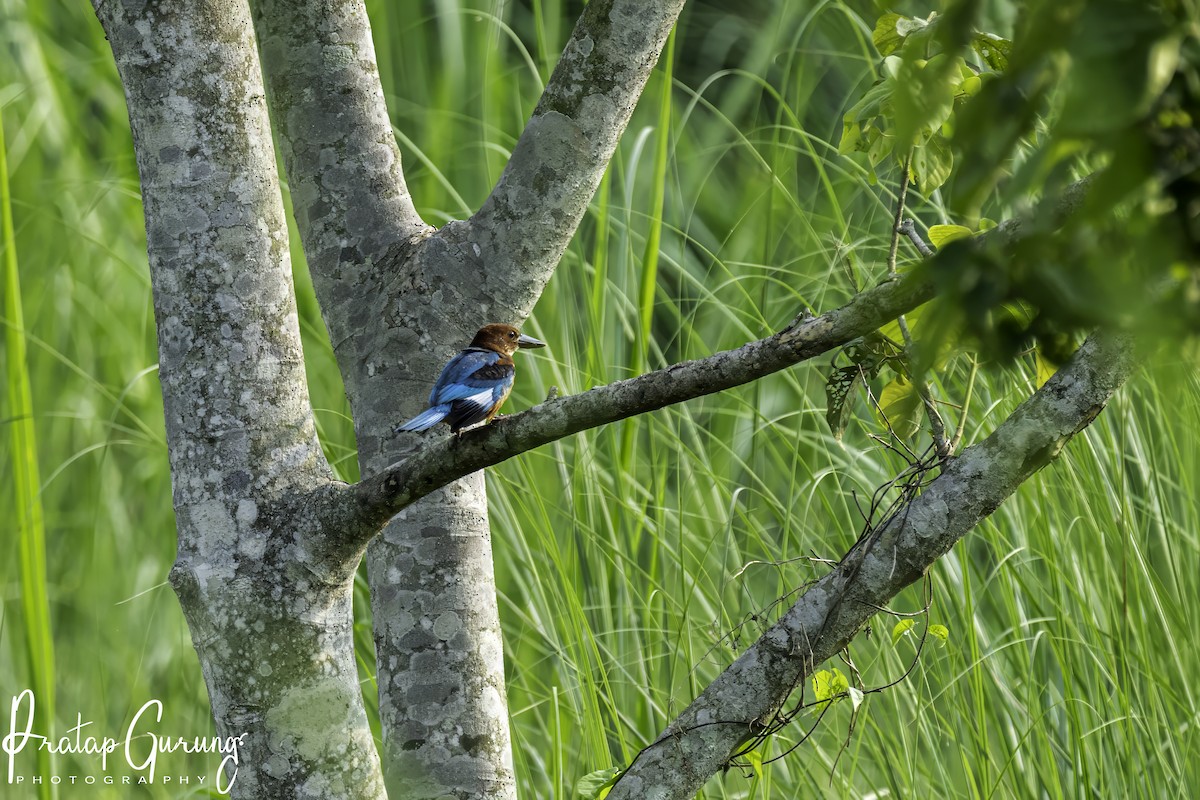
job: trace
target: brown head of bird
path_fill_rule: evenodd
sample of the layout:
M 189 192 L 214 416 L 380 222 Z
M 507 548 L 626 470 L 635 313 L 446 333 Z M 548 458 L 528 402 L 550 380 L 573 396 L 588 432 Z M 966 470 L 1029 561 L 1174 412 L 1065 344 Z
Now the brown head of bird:
M 489 350 L 510 356 L 520 348 L 536 348 L 545 347 L 545 343 L 526 335 L 521 334 L 520 330 L 514 326 L 501 323 L 491 323 L 478 330 L 469 347 Z

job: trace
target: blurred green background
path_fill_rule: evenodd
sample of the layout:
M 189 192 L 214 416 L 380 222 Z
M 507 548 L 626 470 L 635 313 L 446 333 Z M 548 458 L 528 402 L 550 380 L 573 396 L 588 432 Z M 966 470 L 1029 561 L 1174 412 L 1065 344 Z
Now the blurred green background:
M 847 703 L 830 710 L 807 742 L 761 771 L 734 768 L 710 783 L 704 797 L 1185 797 L 1200 780 L 1200 654 L 1200 380 L 1182 346 L 1164 351 L 1069 449 L 932 570 L 932 622 L 948 626 L 947 646 L 927 648 L 906 681 L 868 699 L 851 731 Z M 571 797 L 580 775 L 629 760 L 775 617 L 772 603 L 817 575 L 858 537 L 860 503 L 905 465 L 873 438 L 881 426 L 861 397 L 843 441 L 834 440 L 824 418 L 824 362 L 549 446 L 488 471 L 517 771 L 522 797 Z M 195 737 L 212 733 L 203 679 L 167 576 L 176 548 L 139 189 L 121 88 L 103 35 L 86 0 L 0 0 L 0 90 L 45 529 L 46 581 L 58 733 L 90 719 L 88 732 L 120 738 L 135 711 L 151 697 L 165 703 L 161 732 Z M 551 347 L 523 363 L 509 411 L 534 405 L 552 383 L 567 393 L 736 345 L 783 327 L 805 306 L 826 311 L 883 276 L 897 170 L 875 183 L 836 150 L 842 115 L 875 78 L 878 60 L 869 36 L 880 8 L 871 2 L 691 2 L 679 23 L 670 72 L 660 64 L 583 225 L 526 329 Z M 384 88 L 418 209 L 432 225 L 468 215 L 488 194 L 581 8 L 579 2 L 369 1 Z M 15 462 L 9 453 L 21 415 L 5 404 L 0 410 L 0 702 L 34 684 L 22 600 Z M 348 408 L 297 242 L 293 237 L 299 306 L 316 417 L 329 458 L 347 481 L 358 477 Z M 980 371 L 965 440 L 977 440 L 1035 388 L 1036 368 L 1030 357 Z M 914 660 L 915 635 L 892 645 L 892 618 L 881 616 L 851 654 L 868 688 L 899 678 Z M 190 786 L 61 788 L 62 797 L 176 797 L 209 794 L 193 777 Z M 373 658 L 366 586 L 359 580 L 357 629 L 366 702 L 374 720 Z M 162 757 L 159 774 L 213 775 L 215 758 Z M 785 753 L 817 719 L 804 715 L 764 748 L 765 760 Z M 957 356 L 937 392 L 961 403 L 968 361 Z M 908 196 L 922 224 L 949 223 L 939 197 Z M 61 776 L 100 774 L 91 758 L 62 757 L 52 770 Z M 1013 3 L 987 3 L 989 30 L 1011 32 Z M 923 601 L 913 590 L 892 607 L 913 612 Z M 31 788 L 0 785 L 0 797 L 34 797 Z M 937 7 L 900 2 L 894 10 L 924 15 Z M 993 199 L 986 215 L 999 220 L 1013 211 Z M 32 775 L 37 763 L 23 753 L 17 771 Z

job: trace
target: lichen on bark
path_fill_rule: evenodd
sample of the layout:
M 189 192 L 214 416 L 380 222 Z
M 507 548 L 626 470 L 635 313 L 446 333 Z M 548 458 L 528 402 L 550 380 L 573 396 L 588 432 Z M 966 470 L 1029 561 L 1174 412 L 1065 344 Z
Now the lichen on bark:
M 333 480 L 318 444 L 306 387 L 281 196 L 248 9 L 244 4 L 212 1 L 142 3 L 96 2 L 125 87 L 143 195 L 178 537 L 178 555 L 171 575 L 199 656 L 219 735 L 243 738 L 233 797 L 381 797 L 380 769 L 359 692 L 352 647 L 351 572 L 322 544 L 322 530 L 287 512 L 289 498 L 308 494 Z M 336 727 L 340 737 L 317 736 L 314 731 Z

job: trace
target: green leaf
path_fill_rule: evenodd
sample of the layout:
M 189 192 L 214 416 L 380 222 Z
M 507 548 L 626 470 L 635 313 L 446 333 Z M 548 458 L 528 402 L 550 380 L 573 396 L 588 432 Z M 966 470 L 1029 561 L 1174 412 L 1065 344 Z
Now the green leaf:
M 923 192 L 929 193 L 943 185 L 950 176 L 953 166 L 953 154 L 948 140 L 940 134 L 934 134 L 923 144 L 916 147 L 913 152 L 912 169 Z
M 891 94 L 893 89 L 892 80 L 883 80 L 873 85 L 854 106 L 849 109 L 843 117 L 843 131 L 838 147 L 839 153 L 846 155 L 856 152 L 866 153 L 872 149 L 883 135 L 878 124 L 886 114 L 890 114 Z
M 954 142 L 960 152 L 971 153 L 971 158 L 961 159 L 955 171 L 955 182 L 951 210 L 958 216 L 977 216 L 985 197 L 993 188 L 1009 164 L 1013 148 L 1036 124 L 1040 107 L 1050 89 L 1048 82 L 1039 82 L 1028 88 L 1013 80 L 1002 78 L 983 82 L 981 90 L 959 109 L 954 116 Z
M 856 104 L 847 111 L 843 118 L 843 132 L 838 147 L 839 153 L 846 155 L 856 152 L 866 153 L 878 147 L 878 141 L 883 135 L 877 123 L 884 117 L 885 113 L 890 114 L 891 93 L 893 88 L 890 80 L 884 80 L 873 85 Z
M 830 672 L 826 670 L 820 670 L 813 673 L 811 677 L 814 698 L 819 701 L 829 699 L 831 695 L 830 686 L 832 676 Z
M 894 370 L 900 357 L 897 345 L 889 342 L 877 333 L 872 333 L 848 343 L 841 352 L 852 361 L 851 365 L 833 369 L 826 382 L 826 419 L 836 439 L 840 440 L 848 423 L 853 407 L 853 398 L 858 389 L 863 386 L 866 380 L 876 378 L 884 365 L 892 365 Z
M 1012 49 L 1012 42 L 996 35 L 988 33 L 976 32 L 971 40 L 971 47 L 983 60 L 990 69 L 996 72 L 1002 72 L 1007 70 Z
M 896 136 L 901 152 L 919 142 L 921 132 L 937 132 L 953 113 L 955 97 L 961 81 L 960 67 L 963 62 L 961 57 L 939 54 L 925 60 L 909 42 L 904 49 L 904 59 L 892 93 L 892 106 L 894 113 Z
M 878 332 L 902 347 L 905 345 L 904 338 L 897 319 L 891 321 L 880 328 Z M 911 334 L 916 319 L 922 309 L 917 309 L 905 315 Z
M 922 19 L 906 17 L 893 12 L 889 12 L 879 18 L 872 35 L 873 42 L 881 55 L 887 56 L 899 50 L 907 36 L 914 31 L 927 26 L 928 22 Z
M 819 715 L 824 712 L 830 702 L 828 686 L 829 682 L 829 672 L 821 670 L 815 673 L 811 677 L 815 701 L 810 709 L 810 714 Z
M 957 225 L 933 225 L 928 230 L 928 234 L 930 241 L 935 247 L 940 248 L 947 243 L 958 239 L 969 238 L 974 234 L 968 227 Z
M 835 697 L 846 694 L 849 688 L 849 682 L 847 677 L 838 668 L 833 668 L 829 686 L 831 695 Z
M 946 626 L 938 624 L 933 624 L 928 627 L 928 634 L 933 637 L 936 642 L 941 645 L 944 645 L 948 642 L 949 632 Z
M 897 28 L 897 23 L 902 17 L 897 13 L 889 12 L 878 19 L 872 35 L 873 43 L 881 55 L 887 56 L 897 51 L 903 43 L 903 38 Z
M 893 646 L 896 646 L 902 637 L 906 634 L 914 627 L 915 623 L 913 619 L 901 619 L 893 628 L 891 638 Z
M 866 147 L 864 140 L 862 126 L 856 122 L 844 122 L 842 135 L 838 146 L 838 150 L 841 155 L 849 155 L 856 152 L 864 151 Z
M 877 166 L 885 160 L 892 152 L 894 147 L 895 141 L 894 137 L 884 134 L 880 134 L 875 136 L 867 150 L 868 159 L 873 166 Z M 877 132 L 877 128 L 872 130 Z
M 911 439 L 919 433 L 921 424 L 922 401 L 916 387 L 910 382 L 900 376 L 883 387 L 878 400 L 879 412 L 895 434 L 902 439 Z
M 883 75 L 887 78 L 895 79 L 899 74 L 900 68 L 903 63 L 903 59 L 899 56 L 893 55 L 888 55 L 883 61 L 881 68 Z
M 764 778 L 763 767 L 763 757 L 761 752 L 757 750 L 752 750 L 742 755 L 750 765 L 755 774 L 756 779 L 761 780 Z
M 579 800 L 602 800 L 607 795 L 609 790 L 623 772 L 623 768 L 611 767 L 588 773 L 579 779 L 575 788 L 575 792 Z
M 834 668 L 832 671 L 822 670 L 813 673 L 811 677 L 814 697 L 817 702 L 812 707 L 812 713 L 822 713 L 830 702 L 834 702 L 842 696 L 848 694 L 849 682 L 846 676 L 838 669 Z
M 887 109 L 887 102 L 890 98 L 894 88 L 890 80 L 885 79 L 873 84 L 856 104 L 849 109 L 843 117 L 844 123 L 862 122 L 870 120 L 884 113 Z

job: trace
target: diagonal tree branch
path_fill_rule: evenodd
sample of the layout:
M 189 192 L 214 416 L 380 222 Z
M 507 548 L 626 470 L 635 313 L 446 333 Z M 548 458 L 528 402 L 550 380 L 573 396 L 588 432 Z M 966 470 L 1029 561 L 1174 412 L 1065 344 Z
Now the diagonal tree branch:
M 470 237 L 481 249 L 481 258 L 492 278 L 499 276 L 510 285 L 499 296 L 513 307 L 510 316 L 521 320 L 528 314 L 576 230 L 601 180 L 685 0 L 594 0 L 586 6 L 535 109 L 491 195 L 470 221 Z
M 845 306 L 816 317 L 802 315 L 781 333 L 703 359 L 676 364 L 668 368 L 564 398 L 550 400 L 525 413 L 505 418 L 455 439 L 438 439 L 420 446 L 400 460 L 350 488 L 341 483 L 323 490 L 322 511 L 349 537 L 341 544 L 353 550 L 373 535 L 394 514 L 443 485 L 531 449 L 581 431 L 750 382 L 793 365 L 862 336 L 933 298 L 936 289 L 923 270 L 907 277 L 889 280 L 854 297 Z M 1090 175 L 1066 188 L 1061 194 L 1046 201 L 1036 214 L 1033 229 L 1062 225 L 1085 201 L 1093 179 Z M 1010 246 L 1025 234 L 1025 219 L 1012 218 L 976 240 Z
M 1056 457 L 1068 441 L 1095 419 L 1113 393 L 1133 371 L 1135 364 L 1129 338 L 1099 333 L 1089 339 L 1070 362 L 984 440 L 953 460 L 917 498 L 896 512 L 875 533 L 855 546 L 832 572 L 813 585 L 780 620 L 730 666 L 641 753 L 608 795 L 611 800 L 691 798 L 713 774 L 725 767 L 736 750 L 769 724 L 792 690 L 810 674 L 815 666 L 840 652 L 878 610 L 905 587 L 920 579 L 926 571 L 978 522 L 990 514 L 1029 477 Z
M 453 439 L 439 437 L 420 446 L 403 460 L 354 486 L 339 489 L 341 509 L 333 512 L 343 520 L 343 527 L 367 538 L 394 514 L 442 485 L 531 449 L 581 431 L 750 382 L 820 354 L 867 333 L 932 298 L 933 285 L 921 276 L 887 282 L 857 295 L 843 307 L 817 317 L 803 315 L 782 332 L 744 346 L 567 397 L 550 400 L 526 412 L 502 419 Z

